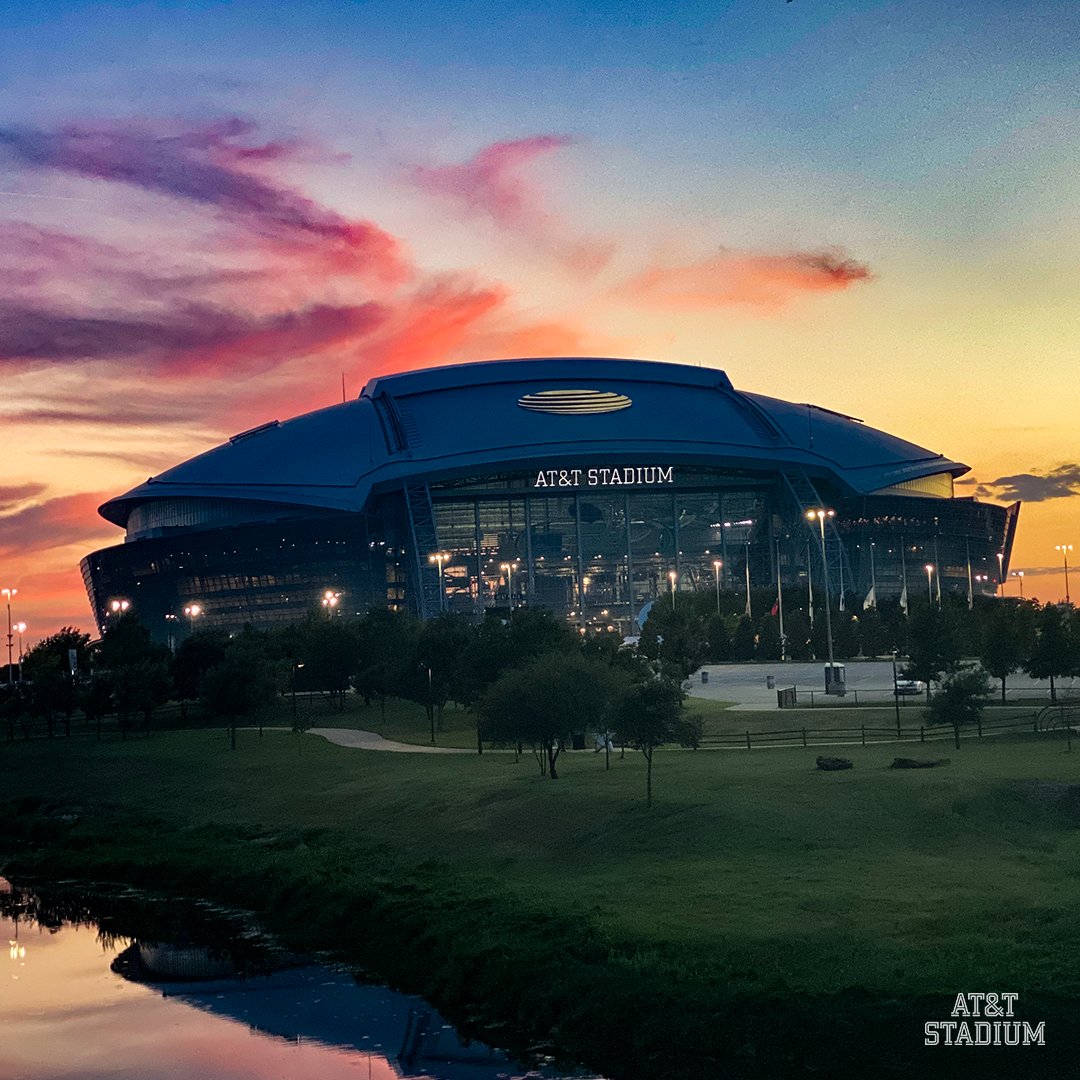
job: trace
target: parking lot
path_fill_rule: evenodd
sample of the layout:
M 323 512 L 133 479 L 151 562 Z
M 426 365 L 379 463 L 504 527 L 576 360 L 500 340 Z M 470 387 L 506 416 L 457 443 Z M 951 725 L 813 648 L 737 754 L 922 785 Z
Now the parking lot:
M 701 671 L 691 677 L 691 696 L 736 703 L 735 708 L 752 711 L 777 709 L 777 689 L 794 686 L 799 689 L 799 703 L 804 704 L 803 692 L 814 691 L 815 704 L 824 704 L 831 700 L 824 695 L 824 664 L 819 661 L 707 665 L 700 670 L 708 675 L 708 682 L 702 683 Z M 849 701 L 857 695 L 859 704 L 892 704 L 893 667 L 890 661 L 854 661 L 846 664 L 846 685 Z M 1041 697 L 1049 701 L 1049 682 L 1031 679 L 1022 673 L 1017 673 L 1007 681 L 1008 699 Z M 1080 696 L 1080 677 L 1056 680 L 1058 695 Z M 769 689 L 768 676 L 773 676 L 775 688 Z M 918 701 L 919 697 L 907 697 L 907 701 Z M 996 691 L 1000 684 L 991 682 Z

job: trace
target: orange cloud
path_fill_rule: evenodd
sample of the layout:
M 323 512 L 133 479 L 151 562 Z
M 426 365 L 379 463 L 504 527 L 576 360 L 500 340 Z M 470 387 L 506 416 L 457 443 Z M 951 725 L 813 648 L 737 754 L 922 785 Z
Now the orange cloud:
M 710 258 L 684 265 L 652 267 L 626 281 L 614 291 L 625 300 L 675 310 L 704 310 L 722 307 L 745 306 L 774 311 L 803 294 L 839 291 L 872 277 L 869 268 L 833 250 L 775 255 L 724 250 Z

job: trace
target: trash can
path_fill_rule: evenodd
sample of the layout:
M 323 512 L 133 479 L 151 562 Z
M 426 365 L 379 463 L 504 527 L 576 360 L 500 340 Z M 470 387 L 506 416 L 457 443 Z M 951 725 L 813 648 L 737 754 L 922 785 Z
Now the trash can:
M 766 681 L 767 689 L 771 690 L 775 689 L 775 677 L 772 675 L 766 675 Z
M 703 669 L 700 674 L 702 684 L 707 684 L 709 681 L 709 672 Z

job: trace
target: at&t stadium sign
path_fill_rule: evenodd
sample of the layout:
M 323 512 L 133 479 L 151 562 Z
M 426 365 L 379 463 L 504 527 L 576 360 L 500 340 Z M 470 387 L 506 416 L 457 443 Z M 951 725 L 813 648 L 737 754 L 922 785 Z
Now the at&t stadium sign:
M 651 466 L 627 466 L 623 467 L 592 467 L 588 468 L 548 469 L 538 471 L 533 488 L 563 488 L 602 487 L 622 485 L 645 486 L 674 484 L 673 467 Z

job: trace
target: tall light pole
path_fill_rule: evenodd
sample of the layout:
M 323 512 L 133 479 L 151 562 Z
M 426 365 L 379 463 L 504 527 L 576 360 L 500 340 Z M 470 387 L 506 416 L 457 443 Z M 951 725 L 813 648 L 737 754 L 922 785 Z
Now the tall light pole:
M 515 563 L 504 563 L 500 564 L 500 568 L 505 572 L 507 578 L 508 598 L 509 605 L 511 609 L 514 607 L 513 586 L 512 576 L 515 569 L 517 569 L 519 564 Z
M 720 575 L 723 564 L 722 560 L 714 560 L 713 563 L 715 579 L 717 616 L 721 614 L 720 589 Z
M 13 640 L 11 606 L 11 600 L 13 596 L 17 594 L 18 590 L 13 588 L 2 588 L 0 592 L 6 599 L 7 617 L 7 640 L 8 662 L 8 681 L 9 687 L 13 682 Z
M 166 622 L 167 636 L 167 642 L 170 652 L 175 653 L 176 649 L 175 640 L 174 625 L 177 620 L 177 616 L 173 613 L 167 613 L 164 617 Z
M 22 666 L 23 658 L 23 647 L 22 636 L 27 628 L 27 623 L 20 621 L 15 624 L 14 628 L 18 636 L 18 656 L 19 676 L 18 680 L 21 684 L 23 680 Z
M 132 606 L 129 600 L 117 598 L 110 601 L 109 608 L 110 613 L 114 615 L 121 615 L 127 612 Z
M 203 608 L 198 603 L 193 603 L 183 607 L 183 613 L 188 617 L 191 635 L 194 633 L 195 625 L 195 619 L 203 613 Z
M 444 564 L 450 559 L 450 555 L 445 552 L 437 552 L 429 555 L 429 564 L 436 565 L 438 569 L 439 587 L 439 609 L 441 613 L 444 609 Z
M 831 604 L 829 578 L 826 555 L 825 534 L 825 520 L 835 516 L 835 511 L 831 509 L 820 508 L 807 511 L 806 516 L 809 521 L 818 521 L 820 533 L 820 547 L 823 567 L 825 586 L 825 599 L 826 625 L 829 667 L 829 677 L 827 685 L 827 692 L 831 692 L 834 685 L 834 652 L 831 619 Z
M 1069 580 L 1068 553 L 1074 549 L 1072 544 L 1055 545 L 1055 550 L 1061 552 L 1064 561 L 1065 581 L 1065 603 L 1071 603 L 1069 587 Z M 9 635 L 9 652 L 10 650 L 10 633 Z
M 782 662 L 787 660 L 786 651 L 786 637 L 784 626 L 782 586 L 781 567 L 778 540 L 775 546 L 777 581 L 777 610 L 778 614 L 781 658 Z
M 673 613 L 676 606 L 676 585 L 678 576 L 676 571 L 672 570 L 668 574 L 670 585 Z
M 1018 579 L 1019 587 L 1019 595 L 1022 600 L 1024 598 L 1023 585 L 1023 580 L 1026 573 L 1022 570 L 1012 572 L 1012 575 Z
M 1003 595 L 1004 578 L 1003 567 L 1004 553 L 1000 551 L 996 553 L 999 569 L 996 593 L 999 595 Z
M 745 552 L 745 587 L 746 593 L 745 614 L 748 618 L 752 618 L 750 572 L 750 565 L 749 561 L 750 555 L 750 543 L 748 539 L 744 544 Z
M 934 596 L 933 591 L 933 576 L 934 568 L 933 564 L 927 563 L 924 567 L 927 575 L 928 587 L 928 595 L 929 603 L 933 605 Z

